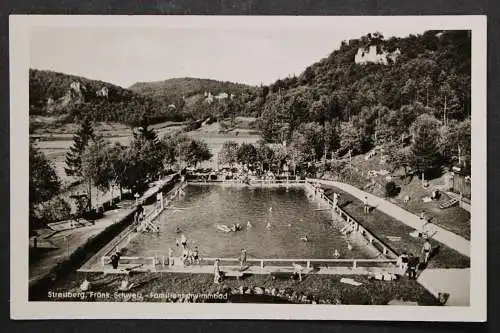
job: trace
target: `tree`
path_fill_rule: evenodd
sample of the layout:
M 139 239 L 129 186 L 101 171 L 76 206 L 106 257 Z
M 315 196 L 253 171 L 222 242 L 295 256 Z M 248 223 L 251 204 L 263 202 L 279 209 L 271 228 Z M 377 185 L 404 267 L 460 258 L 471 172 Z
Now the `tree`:
M 428 169 L 434 167 L 439 157 L 439 149 L 438 145 L 439 133 L 439 121 L 431 115 L 423 114 L 416 119 L 411 128 L 411 131 L 413 138 L 411 149 L 415 157 L 414 164 L 417 170 L 423 173 Z
M 461 106 L 457 93 L 453 87 L 456 83 L 457 79 L 457 75 L 448 75 L 442 72 L 441 76 L 443 77 L 441 85 L 439 91 L 441 99 L 443 116 L 443 124 L 447 125 L 450 115 L 456 114 Z
M 334 119 L 334 120 L 325 122 L 323 128 L 324 126 L 324 137 L 325 143 L 324 148 L 324 158 L 326 161 L 328 153 L 335 151 L 340 147 L 340 143 L 339 128 L 338 121 Z
M 143 117 L 141 120 L 138 130 L 138 132 L 133 132 L 134 138 L 138 139 L 142 138 L 149 141 L 153 141 L 155 144 L 159 142 L 158 136 L 157 136 L 156 132 L 149 127 L 149 122 L 147 118 Z
M 35 210 L 37 205 L 54 197 L 60 191 L 60 182 L 54 169 L 43 153 L 36 149 L 30 141 L 29 152 L 29 169 L 30 173 L 29 178 L 29 208 L 30 230 L 34 228 L 37 220 Z
M 238 162 L 242 164 L 243 165 L 250 165 L 254 164 L 257 160 L 257 150 L 253 144 L 247 143 L 242 143 L 239 148 L 237 152 L 237 156 Z
M 127 166 L 127 147 L 124 146 L 117 142 L 115 145 L 111 146 L 108 152 L 108 165 L 110 177 L 112 179 L 111 186 L 111 190 L 113 185 L 119 186 L 120 196 L 121 200 L 123 190 L 122 185 Z
M 325 134 L 323 126 L 317 123 L 304 123 L 306 124 L 301 124 L 297 130 L 297 132 L 302 134 L 304 136 L 306 143 L 305 147 L 302 148 L 307 161 L 313 162 L 320 159 L 322 155 L 323 157 L 325 146 Z
M 276 164 L 278 174 L 282 167 L 286 162 L 288 157 L 288 151 L 284 145 L 278 144 L 279 145 L 274 145 L 272 148 L 273 153 L 272 156 L 272 160 L 271 160 L 273 165 Z
M 309 152 L 310 150 L 307 149 L 307 143 L 306 139 L 304 135 L 300 133 L 296 133 L 293 137 L 290 143 L 287 148 L 288 148 L 288 154 L 290 161 L 290 165 L 293 170 L 294 175 L 298 166 L 299 167 L 308 160 Z
M 440 142 L 439 146 L 441 155 L 449 162 L 458 164 L 467 169 L 470 164 L 471 144 L 471 123 L 469 118 L 461 122 L 454 120 L 449 121 L 447 125 L 440 128 Z
M 29 168 L 30 172 L 29 181 L 29 199 L 30 203 L 35 204 L 49 200 L 59 192 L 60 188 L 60 181 L 55 171 L 50 163 L 43 153 L 41 152 L 30 143 L 29 150 Z
M 173 165 L 174 165 L 178 158 L 178 149 L 177 144 L 178 146 L 178 141 L 174 136 L 168 135 L 170 136 L 165 136 L 161 141 L 162 146 L 164 151 L 163 153 L 164 157 L 163 162 L 164 166 L 169 168 Z
M 341 124 L 340 135 L 340 148 L 343 152 L 348 149 L 351 149 L 353 153 L 358 153 L 362 152 L 363 141 L 362 136 L 358 129 L 350 122 Z
M 239 144 L 234 141 L 227 141 L 223 143 L 221 150 L 219 154 L 220 157 L 219 162 L 224 165 L 224 164 L 228 164 L 231 168 L 238 160 L 237 155 Z
M 196 167 L 201 162 L 209 160 L 212 158 L 212 154 L 206 142 L 199 140 L 192 140 L 185 146 L 185 150 L 184 154 L 188 165 Z
M 393 172 L 399 168 L 403 168 L 404 172 L 404 179 L 406 180 L 408 176 L 408 171 L 411 166 L 414 165 L 414 160 L 415 158 L 413 152 L 410 147 L 399 147 L 395 144 L 393 144 L 387 148 L 386 158 L 387 157 L 386 163 L 393 169 Z
M 260 165 L 261 172 L 263 172 L 265 169 L 270 170 L 274 157 L 274 150 L 269 147 L 270 146 L 265 144 L 265 142 L 260 142 L 258 143 L 257 152 L 257 159 Z
M 163 141 L 156 142 L 153 140 L 149 140 L 144 137 L 138 136 L 132 142 L 130 146 L 124 155 L 125 163 L 125 171 L 121 180 L 121 185 L 125 188 L 131 189 L 134 192 L 141 192 L 146 189 L 147 183 L 156 179 L 160 174 L 164 166 L 165 151 Z
M 94 138 L 95 136 L 90 118 L 86 117 L 82 122 L 78 130 L 73 137 L 74 144 L 70 148 L 66 155 L 66 164 L 65 171 L 68 176 L 82 177 L 82 156 L 90 140 Z
M 260 128 L 262 135 L 263 139 L 267 142 L 272 143 L 281 142 L 285 139 L 284 127 L 285 121 L 284 110 L 285 106 L 283 100 L 281 96 L 272 95 L 274 98 L 268 98 L 263 110 L 260 122 Z
M 98 137 L 94 140 L 92 140 L 82 157 L 82 173 L 85 179 L 87 179 L 100 190 L 104 192 L 108 190 L 110 185 L 114 178 L 111 172 L 111 165 L 109 157 L 110 149 L 109 143 Z

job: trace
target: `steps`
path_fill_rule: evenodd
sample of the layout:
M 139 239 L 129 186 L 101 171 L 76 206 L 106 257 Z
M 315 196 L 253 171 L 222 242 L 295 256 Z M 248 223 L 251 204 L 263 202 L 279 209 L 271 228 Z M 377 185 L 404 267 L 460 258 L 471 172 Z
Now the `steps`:
M 440 210 L 441 209 L 444 209 L 449 208 L 458 204 L 460 202 L 455 198 L 454 198 L 439 205 Z

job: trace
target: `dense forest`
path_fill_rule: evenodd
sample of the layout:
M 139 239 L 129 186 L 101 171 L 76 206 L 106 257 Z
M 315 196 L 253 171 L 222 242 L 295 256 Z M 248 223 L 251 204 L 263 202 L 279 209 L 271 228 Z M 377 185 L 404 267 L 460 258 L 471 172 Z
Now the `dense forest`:
M 466 31 L 428 31 L 422 35 L 397 38 L 384 39 L 382 35 L 376 33 L 342 43 L 341 47 L 326 58 L 306 68 L 299 77 L 290 77 L 276 81 L 265 91 L 266 101 L 262 116 L 264 123 L 270 118 L 275 117 L 290 125 L 288 138 L 296 125 L 305 122 L 320 122 L 335 120 L 342 122 L 349 122 L 367 138 L 373 137 L 375 132 L 382 134 L 376 140 L 383 140 L 386 135 L 397 135 L 408 131 L 413 120 L 422 113 L 428 113 L 447 124 L 453 120 L 462 121 L 470 116 L 470 34 Z M 375 45 L 378 52 L 392 52 L 399 48 L 401 55 L 394 61 L 389 60 L 388 65 L 377 63 L 355 64 L 354 59 L 359 49 L 366 49 L 371 45 Z M 278 134 L 268 130 L 267 136 L 270 140 L 279 138 Z
M 369 34 L 361 38 L 342 42 L 341 47 L 324 59 L 306 68 L 299 76 L 279 79 L 268 87 L 261 88 L 261 95 L 264 100 L 259 121 L 264 139 L 269 142 L 287 141 L 291 146 L 312 148 L 312 152 L 308 154 L 308 160 L 317 160 L 331 156 L 341 156 L 349 151 L 353 154 L 366 152 L 375 146 L 391 143 L 394 154 L 404 147 L 409 138 L 423 140 L 420 144 L 421 149 L 412 154 L 413 165 L 422 164 L 422 168 L 457 162 L 464 164 L 467 170 L 470 166 L 471 66 L 471 52 L 470 35 L 469 31 L 428 31 L 421 35 L 411 35 L 405 38 L 394 38 L 386 39 L 379 33 Z M 368 52 L 373 47 L 382 61 L 355 62 L 356 55 L 361 52 Z M 391 57 L 397 51 L 398 57 Z

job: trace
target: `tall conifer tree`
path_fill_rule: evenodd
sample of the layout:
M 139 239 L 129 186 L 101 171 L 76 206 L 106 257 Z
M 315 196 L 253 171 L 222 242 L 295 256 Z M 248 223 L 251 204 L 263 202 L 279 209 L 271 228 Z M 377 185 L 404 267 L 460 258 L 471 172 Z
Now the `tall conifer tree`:
M 86 117 L 80 125 L 80 127 L 73 137 L 74 142 L 69 151 L 66 155 L 66 164 L 65 171 L 68 176 L 82 177 L 82 155 L 89 143 L 89 141 L 95 137 L 94 131 L 89 117 Z

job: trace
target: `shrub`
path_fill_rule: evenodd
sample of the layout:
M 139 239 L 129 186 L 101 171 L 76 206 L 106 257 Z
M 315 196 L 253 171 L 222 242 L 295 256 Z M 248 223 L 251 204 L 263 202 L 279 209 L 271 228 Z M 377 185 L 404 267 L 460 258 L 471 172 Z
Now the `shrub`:
M 60 197 L 57 197 L 41 204 L 38 209 L 36 213 L 38 219 L 46 223 L 56 222 L 68 219 L 71 217 L 71 206 L 67 201 Z
M 399 190 L 396 184 L 392 181 L 388 182 L 387 182 L 385 186 L 385 195 L 388 197 L 393 197 L 397 195 L 399 191 Z

